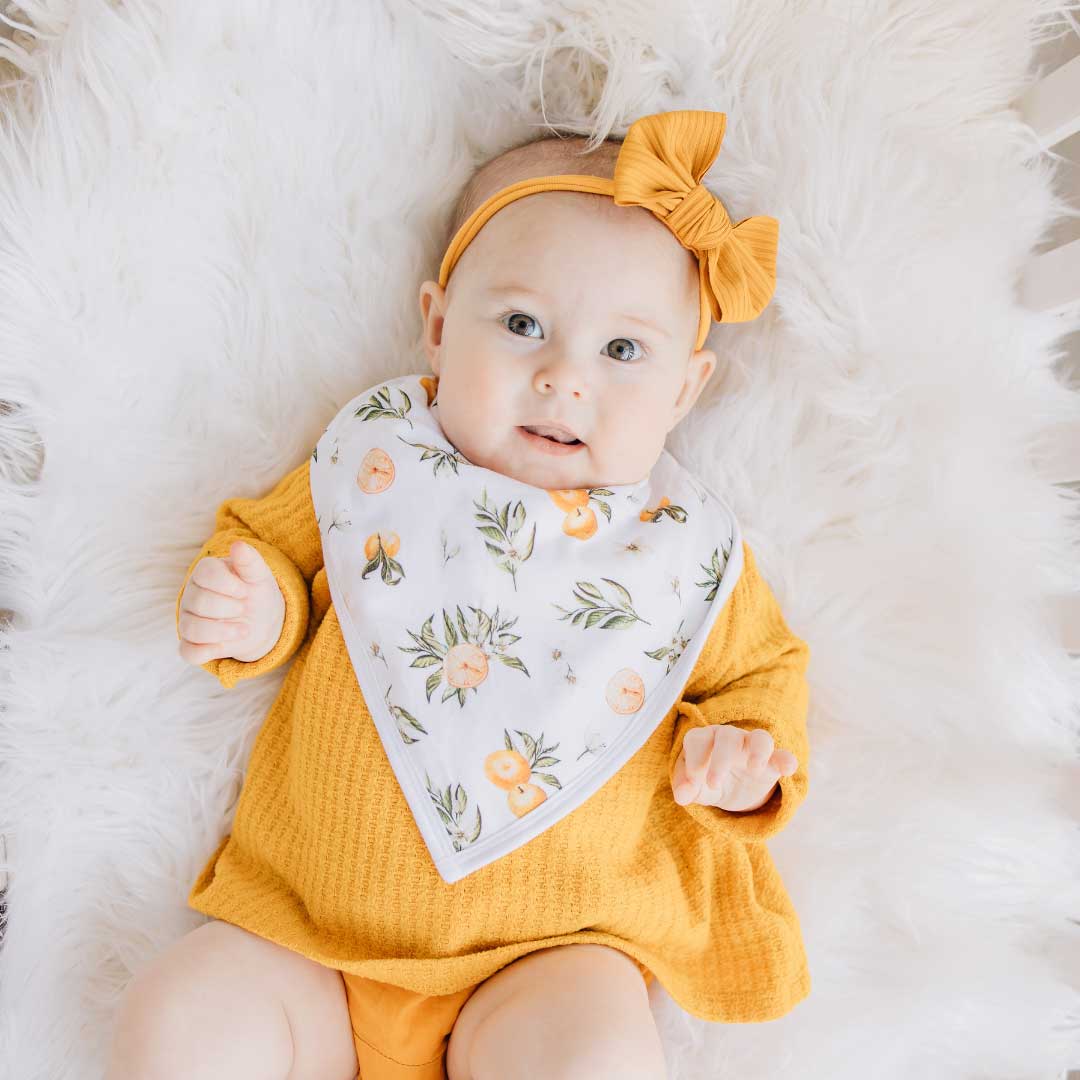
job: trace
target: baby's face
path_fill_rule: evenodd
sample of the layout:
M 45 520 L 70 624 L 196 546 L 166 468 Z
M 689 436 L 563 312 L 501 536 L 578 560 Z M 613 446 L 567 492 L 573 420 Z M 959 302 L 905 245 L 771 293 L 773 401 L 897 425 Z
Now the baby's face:
M 434 281 L 425 281 L 420 290 L 425 349 L 439 382 L 436 414 L 447 438 L 470 462 L 544 489 L 571 489 L 635 483 L 647 476 L 662 451 L 668 433 L 693 405 L 717 361 L 711 350 L 693 351 L 698 325 L 698 262 L 657 218 L 641 207 L 598 206 L 572 192 L 549 192 L 517 199 L 488 220 L 455 266 L 445 291 Z M 564 447 L 524 433 L 524 426 L 542 425 L 546 420 L 565 424 L 583 445 Z

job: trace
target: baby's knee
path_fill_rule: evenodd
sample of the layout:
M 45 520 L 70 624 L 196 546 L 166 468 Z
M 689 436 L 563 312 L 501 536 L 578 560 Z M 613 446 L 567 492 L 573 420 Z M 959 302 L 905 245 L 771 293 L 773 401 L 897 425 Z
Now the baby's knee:
M 586 1026 L 560 1025 L 560 1029 L 539 1040 L 524 1037 L 520 1028 L 499 1027 L 501 1018 L 496 1013 L 481 1025 L 470 1056 L 470 1080 L 501 1080 L 509 1075 L 547 1080 L 617 1080 L 668 1080 L 663 1053 L 655 1027 L 648 1033 L 633 1032 L 625 1028 L 613 1032 Z
M 661 1039 L 645 998 L 640 1000 L 637 994 L 615 991 L 607 997 L 556 976 L 551 984 L 513 995 L 479 1022 L 468 1045 L 468 1070 L 458 1065 L 457 1074 L 467 1073 L 470 1080 L 502 1080 L 506 1075 L 551 1080 L 616 1080 L 666 1080 L 667 1074 Z
M 182 1043 L 196 1035 L 191 1030 L 190 1013 L 186 1010 L 187 992 L 177 981 L 164 978 L 160 972 L 153 970 L 131 980 L 123 993 L 116 1013 L 110 1045 L 106 1080 L 140 1080 L 151 1077 L 165 1078 L 178 1075 L 176 1071 Z
M 257 1003 L 258 991 L 252 986 L 250 995 L 236 994 L 236 986 L 227 987 L 211 970 L 200 974 L 191 967 L 185 950 L 173 947 L 131 980 L 121 997 L 111 1038 L 105 1080 L 177 1080 L 197 1075 L 208 1080 L 248 1077 L 284 1078 L 288 1073 L 294 1049 L 284 1012 L 272 1024 Z

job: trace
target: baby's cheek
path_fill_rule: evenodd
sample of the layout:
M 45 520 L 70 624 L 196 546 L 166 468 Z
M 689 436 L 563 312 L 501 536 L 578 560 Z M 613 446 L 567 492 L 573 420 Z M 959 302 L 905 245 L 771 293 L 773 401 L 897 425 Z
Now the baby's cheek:
M 634 483 L 643 478 L 656 463 L 664 444 L 662 435 L 658 437 L 658 428 L 656 418 L 645 415 L 627 417 L 610 420 L 602 434 L 602 442 L 597 449 L 608 463 L 618 470 L 623 483 Z

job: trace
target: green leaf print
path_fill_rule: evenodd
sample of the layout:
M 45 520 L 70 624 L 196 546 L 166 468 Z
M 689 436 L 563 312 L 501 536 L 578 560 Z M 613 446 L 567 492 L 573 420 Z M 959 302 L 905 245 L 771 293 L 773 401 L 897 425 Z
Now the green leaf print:
M 406 420 L 412 428 L 412 421 L 406 415 L 411 409 L 411 400 L 405 391 L 400 388 L 395 388 L 404 400 L 404 405 L 397 408 L 393 407 L 388 388 L 383 386 L 371 396 L 366 404 L 360 406 L 354 413 L 354 417 L 366 421 L 389 417 Z
M 665 675 L 670 672 L 689 643 L 689 639 L 682 635 L 681 631 L 685 620 L 681 620 L 672 638 L 670 645 L 662 646 L 654 650 L 645 650 L 645 655 L 657 660 L 667 660 Z
M 445 649 L 435 638 L 432 632 L 431 626 L 434 616 L 432 616 L 423 624 L 419 636 L 408 630 L 409 636 L 418 643 L 419 648 L 406 648 L 399 646 L 400 651 L 409 652 L 414 652 L 432 655 L 436 657 L 436 662 L 440 662 L 445 653 Z M 415 667 L 426 666 L 415 660 L 411 666 Z
M 605 501 L 605 497 L 612 497 L 615 493 L 610 489 L 600 487 L 587 489 L 589 502 L 595 502 L 599 507 L 608 522 L 611 522 L 612 511 L 609 503 Z
M 610 584 L 620 597 L 622 606 L 628 609 L 632 607 L 632 601 L 630 593 L 620 584 L 612 579 L 602 578 L 602 580 Z
M 642 618 L 633 610 L 631 594 L 620 583 L 608 578 L 600 578 L 611 585 L 616 595 L 617 602 L 605 602 L 603 593 L 590 582 L 582 581 L 576 582 L 574 596 L 584 605 L 571 611 L 553 603 L 557 609 L 564 612 L 559 621 L 570 619 L 572 625 L 577 625 L 584 619 L 584 629 L 589 629 L 600 624 L 600 629 L 611 629 L 629 625 L 636 621 L 651 625 L 648 621 Z
M 510 573 L 516 591 L 516 575 L 521 563 L 529 559 L 533 551 L 536 531 L 535 523 L 524 546 L 519 549 L 515 539 L 525 524 L 526 512 L 523 504 L 519 499 L 511 512 L 511 503 L 506 503 L 500 508 L 489 506 L 487 493 L 484 487 L 480 502 L 474 500 L 476 528 L 485 538 L 485 547 L 495 560 L 498 568 Z
M 441 650 L 441 646 L 435 639 L 432 629 L 432 625 L 434 616 L 430 616 L 426 621 L 421 631 L 420 635 L 424 643 L 428 644 L 437 650 Z
M 720 584 L 723 573 L 730 555 L 732 536 L 729 540 L 729 545 L 723 549 L 724 553 L 724 561 L 722 566 L 719 560 L 717 548 L 713 549 L 709 567 L 699 564 L 706 573 L 706 581 L 695 582 L 696 585 L 709 589 L 704 600 L 711 602 L 715 597 Z
M 392 688 L 392 683 L 384 695 L 387 705 L 397 724 L 399 734 L 405 744 L 411 744 L 420 740 L 413 737 L 407 728 L 424 734 L 428 734 L 425 728 L 407 710 L 400 706 L 392 704 L 389 700 L 389 695 Z
M 437 476 L 441 467 L 445 466 L 458 475 L 458 464 L 468 464 L 467 459 L 456 449 L 448 451 L 440 447 L 422 443 L 414 443 L 404 439 L 400 435 L 396 437 L 404 443 L 415 448 L 423 448 L 424 452 L 420 456 L 421 461 L 434 459 L 436 463 L 433 468 L 433 476 Z
M 460 851 L 476 841 L 482 830 L 481 808 L 476 807 L 474 821 L 467 832 L 462 823 L 468 807 L 468 796 L 464 787 L 457 783 L 451 796 L 451 785 L 446 787 L 445 792 L 435 790 L 430 777 L 425 771 L 425 783 L 430 798 L 452 842 L 455 852 Z
M 418 657 L 410 665 L 410 667 L 426 667 L 440 664 L 440 659 L 436 656 L 424 654 Z M 416 650 L 407 650 L 410 651 L 418 651 Z

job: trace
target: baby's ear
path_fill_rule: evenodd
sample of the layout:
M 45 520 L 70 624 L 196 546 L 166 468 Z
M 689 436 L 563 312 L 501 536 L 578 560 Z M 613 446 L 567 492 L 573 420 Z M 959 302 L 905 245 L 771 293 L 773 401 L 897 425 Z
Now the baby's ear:
M 676 402 L 672 424 L 673 428 L 692 408 L 716 366 L 717 358 L 715 353 L 708 349 L 701 349 L 694 352 L 689 359 L 682 391 Z
M 426 280 L 421 284 L 418 297 L 423 323 L 423 345 L 434 370 L 436 370 L 437 356 L 441 343 L 446 306 L 446 291 L 435 280 Z
M 709 349 L 703 349 L 695 352 L 691 358 L 691 365 L 696 361 L 703 365 L 704 371 L 701 380 L 700 389 L 703 389 L 717 366 L 718 360 L 714 351 Z

